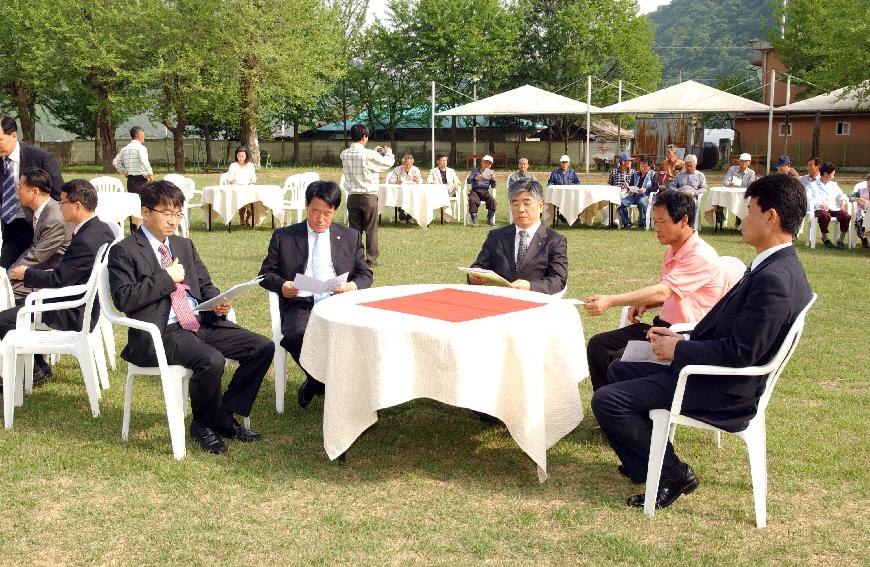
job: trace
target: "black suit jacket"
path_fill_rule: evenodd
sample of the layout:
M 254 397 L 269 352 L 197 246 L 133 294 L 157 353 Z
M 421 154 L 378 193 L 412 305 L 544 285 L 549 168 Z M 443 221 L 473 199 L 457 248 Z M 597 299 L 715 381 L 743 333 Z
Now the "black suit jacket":
M 767 364 L 781 346 L 789 329 L 799 314 L 810 301 L 812 294 L 805 272 L 797 257 L 794 247 L 790 246 L 772 254 L 746 276 L 720 300 L 696 326 L 689 341 L 679 341 L 676 346 L 675 356 L 671 369 L 677 375 L 684 366 L 697 364 L 735 367 L 742 367 Z M 696 376 L 688 380 L 685 397 L 691 407 L 708 407 L 703 413 L 693 412 L 691 416 L 731 431 L 743 430 L 757 410 L 757 403 L 764 390 L 767 376 Z
M 259 275 L 264 278 L 260 285 L 266 289 L 275 292 L 279 295 L 282 315 L 291 307 L 292 301 L 283 297 L 281 290 L 283 283 L 288 280 L 292 281 L 296 274 L 305 272 L 308 261 L 308 244 L 307 221 L 277 229 L 273 233 L 266 257 L 263 261 Z M 371 286 L 373 279 L 372 272 L 366 263 L 359 231 L 335 224 L 329 226 L 331 258 L 337 275 L 348 272 L 348 281 L 355 283 L 358 289 L 364 289 Z
M 114 234 L 109 226 L 94 216 L 82 225 L 78 232 L 72 239 L 69 246 L 58 265 L 52 270 L 43 270 L 29 267 L 24 273 L 24 286 L 36 289 L 64 287 L 86 283 L 93 269 L 97 252 L 102 245 L 111 243 L 114 239 Z M 42 321 L 54 329 L 81 331 L 84 307 L 44 313 Z M 99 303 L 95 298 L 90 325 L 93 331 L 99 316 Z
M 110 248 L 108 268 L 112 298 L 117 308 L 129 317 L 155 324 L 161 333 L 165 332 L 171 306 L 170 294 L 175 290 L 175 283 L 158 261 L 153 249 L 144 233 L 139 229 Z M 221 293 L 212 283 L 208 271 L 198 255 L 191 240 L 174 235 L 169 237 L 169 247 L 173 256 L 183 265 L 185 272 L 183 283 L 188 284 L 190 295 L 200 303 L 215 297 Z M 142 366 L 153 366 L 157 364 L 156 354 L 150 336 L 142 331 L 130 329 L 128 333 L 128 343 L 120 355 L 127 361 Z M 201 324 L 235 326 L 208 310 L 199 314 Z
M 25 143 L 19 142 L 20 154 L 20 164 L 19 173 L 29 168 L 39 168 L 44 170 L 51 176 L 52 182 L 52 198 L 58 201 L 60 200 L 60 189 L 64 182 L 58 165 L 54 157 L 49 153 L 39 148 Z M 0 175 L 5 174 L 5 160 L 0 160 Z
M 528 250 L 521 264 L 517 268 L 515 251 L 516 227 L 512 225 L 490 231 L 477 258 L 472 266 L 492 270 L 510 282 L 520 279 L 524 279 L 530 282 L 532 291 L 553 294 L 560 292 L 567 285 L 567 241 L 561 234 L 541 224 L 531 239 Z

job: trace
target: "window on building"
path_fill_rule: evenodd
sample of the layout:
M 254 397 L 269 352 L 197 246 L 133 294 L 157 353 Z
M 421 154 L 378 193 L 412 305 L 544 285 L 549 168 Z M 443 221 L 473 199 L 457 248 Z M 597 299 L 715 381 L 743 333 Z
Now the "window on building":
M 778 128 L 779 126 L 779 136 L 792 136 L 792 123 L 779 123 Z
M 851 126 L 851 122 L 836 122 L 836 135 L 850 135 Z

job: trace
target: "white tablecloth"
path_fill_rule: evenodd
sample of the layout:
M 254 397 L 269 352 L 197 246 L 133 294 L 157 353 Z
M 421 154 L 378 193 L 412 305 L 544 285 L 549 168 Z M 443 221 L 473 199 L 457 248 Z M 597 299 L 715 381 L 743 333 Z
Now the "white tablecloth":
M 714 220 L 714 207 L 719 206 L 724 207 L 729 213 L 734 215 L 742 220 L 747 215 L 747 201 L 744 197 L 746 188 L 740 187 L 720 187 L 711 187 L 706 197 L 705 218 L 708 224 L 713 224 Z
M 438 184 L 420 184 L 405 183 L 401 184 L 379 184 L 379 197 L 378 202 L 379 214 L 383 213 L 386 207 L 399 207 L 414 218 L 421 227 L 425 228 L 435 219 L 435 211 L 450 205 L 450 197 L 446 185 Z
M 581 221 L 588 225 L 591 225 L 595 215 L 601 208 L 613 203 L 617 205 L 621 204 L 620 191 L 618 187 L 606 185 L 549 185 L 546 190 L 545 201 L 548 205 L 544 219 L 545 224 L 552 221 L 553 208 L 558 207 L 559 213 L 572 223 L 582 212 L 583 214 Z
M 504 422 L 517 444 L 537 463 L 539 480 L 546 480 L 546 450 L 579 425 L 583 415 L 578 389 L 579 382 L 588 375 L 583 327 L 575 306 L 549 295 L 506 288 L 453 285 L 411 285 L 373 288 L 333 296 L 316 304 L 311 314 L 301 353 L 301 365 L 326 386 L 323 423 L 325 451 L 332 460 L 344 453 L 361 433 L 377 421 L 377 410 L 424 397 L 490 414 Z M 362 303 L 439 290 L 446 288 L 463 289 L 547 304 L 540 307 L 460 323 L 456 323 L 358 305 Z
M 283 225 L 284 217 L 284 193 L 282 187 L 275 185 L 220 185 L 203 187 L 201 202 L 204 211 L 208 214 L 211 205 L 212 222 L 217 215 L 227 224 L 242 207 L 253 204 L 254 210 L 254 220 L 256 225 L 261 224 L 266 217 L 269 209 L 273 213 L 278 225 Z
M 123 192 L 110 192 L 104 191 L 98 193 L 98 202 L 96 210 L 97 215 L 102 221 L 123 224 L 128 217 L 132 217 L 140 222 L 142 217 L 141 208 L 141 201 L 139 195 L 135 193 Z

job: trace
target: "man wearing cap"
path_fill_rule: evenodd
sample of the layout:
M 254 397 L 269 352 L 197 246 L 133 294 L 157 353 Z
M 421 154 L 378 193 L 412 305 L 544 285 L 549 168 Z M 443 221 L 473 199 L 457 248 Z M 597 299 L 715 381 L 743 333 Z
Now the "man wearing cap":
M 792 161 L 788 155 L 783 155 L 779 157 L 776 165 L 777 169 L 777 173 L 787 175 L 799 180 L 800 176 L 799 173 L 792 166 Z
M 540 215 L 543 205 L 543 187 L 535 180 L 523 180 L 509 187 L 508 193 L 514 224 L 489 232 L 480 252 L 472 267 L 492 270 L 509 282 L 512 288 L 551 294 L 559 293 L 567 285 L 567 240 L 563 236 L 540 222 Z M 470 273 L 467 280 L 474 285 L 484 284 L 484 280 Z
M 626 152 L 622 152 L 619 157 L 619 162 L 618 167 L 613 169 L 610 173 L 608 179 L 608 185 L 615 186 L 620 189 L 621 199 L 621 205 L 619 209 L 622 225 L 629 230 L 632 226 L 628 214 L 628 207 L 632 205 L 637 205 L 640 212 L 639 217 L 639 228 L 645 227 L 646 221 L 645 217 L 648 201 L 648 197 L 642 194 L 638 194 L 638 187 L 631 184 L 637 173 L 632 167 L 633 157 Z
M 570 167 L 570 158 L 567 154 L 560 157 L 560 167 L 552 172 L 548 180 L 548 185 L 580 185 L 580 180 L 574 169 Z
M 729 167 L 724 177 L 723 184 L 726 187 L 738 187 L 747 188 L 751 183 L 755 181 L 756 177 L 755 171 L 748 167 L 752 156 L 748 153 L 742 153 L 739 157 L 738 165 Z
M 496 201 L 488 189 L 496 187 L 495 175 L 491 166 L 493 162 L 492 156 L 485 154 L 481 161 L 481 166 L 474 168 L 468 176 L 466 182 L 472 185 L 468 195 L 468 211 L 472 222 L 472 226 L 478 226 L 477 215 L 481 202 L 485 202 L 487 209 L 487 224 L 490 226 L 495 226 L 495 221 Z

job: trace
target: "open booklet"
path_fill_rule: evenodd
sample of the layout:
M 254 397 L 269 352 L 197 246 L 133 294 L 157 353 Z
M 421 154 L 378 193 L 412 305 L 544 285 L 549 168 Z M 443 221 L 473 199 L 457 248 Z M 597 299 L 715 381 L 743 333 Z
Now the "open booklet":
M 504 287 L 510 287 L 510 283 L 499 275 L 491 270 L 471 267 L 460 267 L 457 268 L 464 273 L 473 274 L 485 280 L 484 286 L 485 285 Z
M 346 283 L 349 274 L 348 272 L 327 280 L 320 280 L 301 273 L 297 273 L 293 282 L 293 286 L 302 291 L 314 293 L 331 293 Z
M 222 303 L 233 299 L 241 294 L 251 287 L 257 285 L 262 281 L 263 277 L 258 277 L 250 281 L 235 285 L 221 294 L 209 300 L 203 302 L 197 305 L 194 311 L 210 311 L 214 309 L 214 307 Z
M 670 361 L 658 359 L 653 352 L 651 343 L 647 341 L 637 340 L 629 340 L 621 357 L 621 362 L 638 362 L 653 363 L 667 366 L 671 364 Z

